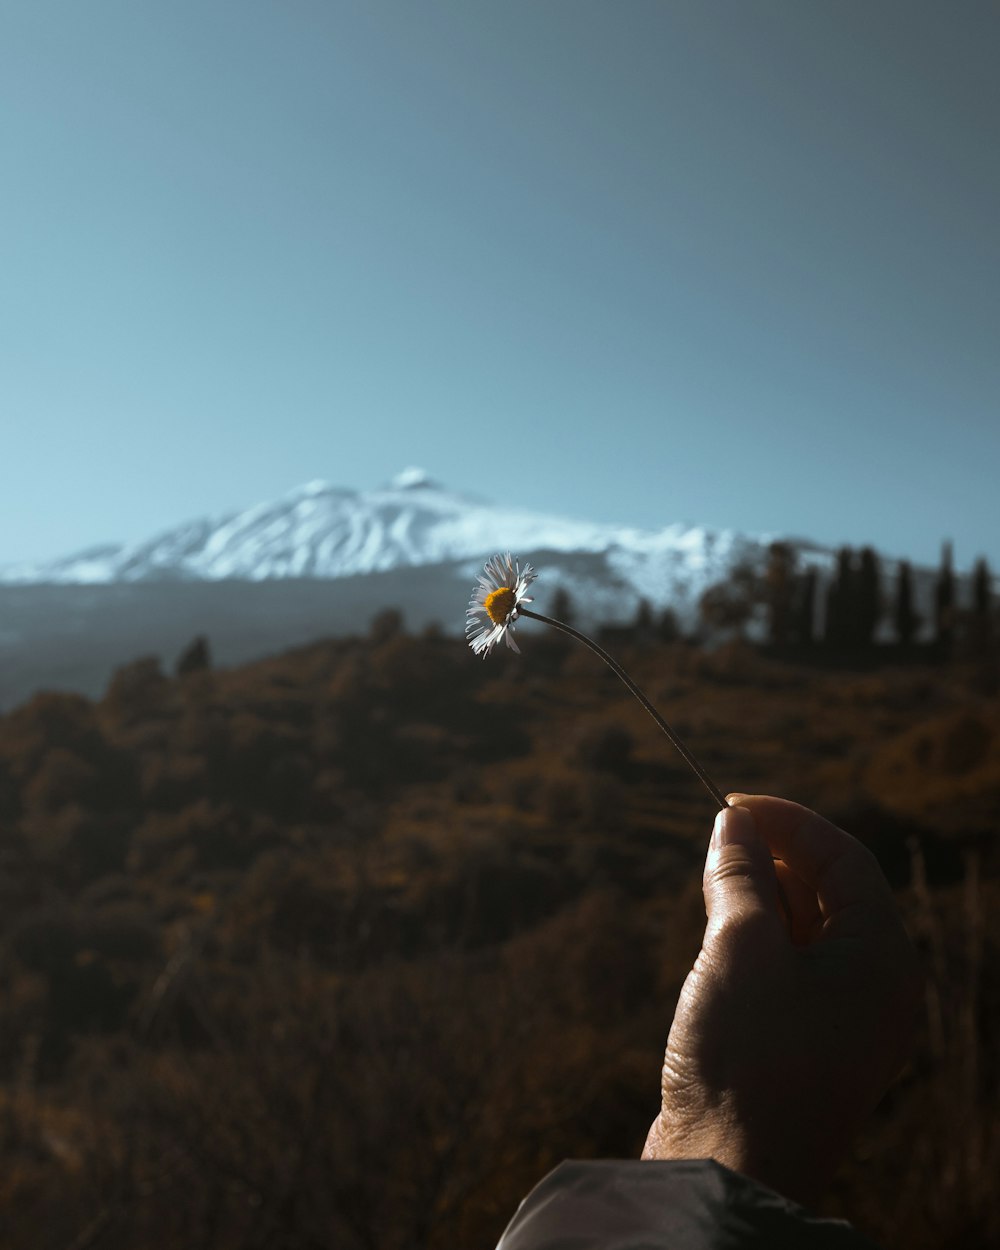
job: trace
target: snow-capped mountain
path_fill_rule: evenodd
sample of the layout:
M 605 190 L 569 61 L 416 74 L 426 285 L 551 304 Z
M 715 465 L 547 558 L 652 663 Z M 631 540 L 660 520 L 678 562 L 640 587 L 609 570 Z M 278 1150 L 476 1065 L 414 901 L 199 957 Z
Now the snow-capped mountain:
M 225 516 L 189 521 L 139 544 L 108 544 L 49 562 L 0 567 L 0 709 L 45 687 L 99 695 L 114 668 L 137 656 L 157 655 L 167 664 L 198 634 L 208 635 L 216 662 L 234 664 L 328 637 L 363 633 L 375 615 L 386 608 L 400 608 L 411 631 L 435 623 L 457 636 L 462 634 L 469 594 L 485 558 L 507 550 L 535 566 L 539 578 L 532 588 L 536 609 L 548 611 L 557 590 L 569 591 L 576 620 L 586 626 L 632 623 L 642 599 L 656 612 L 670 606 L 685 629 L 698 623 L 698 601 L 706 587 L 723 581 L 738 563 L 762 564 L 773 537 L 674 523 L 655 530 L 597 523 L 498 505 L 444 488 L 418 469 L 407 469 L 379 490 L 358 491 L 313 481 L 277 499 Z M 917 611 L 927 622 L 932 619 L 933 572 L 913 570 Z M 836 561 L 831 550 L 795 540 L 801 563 L 828 572 Z
M 544 575 L 540 590 L 567 580 L 586 588 L 594 607 L 610 610 L 611 617 L 630 615 L 641 596 L 656 606 L 692 604 L 706 585 L 721 578 L 736 559 L 759 553 L 764 539 L 676 523 L 654 531 L 589 522 L 497 505 L 443 488 L 417 468 L 404 470 L 382 489 L 364 492 L 313 481 L 276 500 L 221 518 L 190 521 L 140 544 L 102 546 L 47 563 L 0 568 L 0 581 L 8 583 L 89 584 L 301 578 L 334 579 L 422 566 L 460 564 L 462 576 L 496 550 L 509 550 L 536 563 Z

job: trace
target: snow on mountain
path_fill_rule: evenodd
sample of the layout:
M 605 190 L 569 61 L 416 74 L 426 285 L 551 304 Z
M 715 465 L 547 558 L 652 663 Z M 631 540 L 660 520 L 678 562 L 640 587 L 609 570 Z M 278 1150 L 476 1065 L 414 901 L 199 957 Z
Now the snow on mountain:
M 655 605 L 692 603 L 704 587 L 723 576 L 737 559 L 761 553 L 763 539 L 679 524 L 652 531 L 572 519 L 497 505 L 443 488 L 419 468 L 407 468 L 381 489 L 366 492 L 332 486 L 324 481 L 312 481 L 275 500 L 223 517 L 190 521 L 139 544 L 102 546 L 46 563 L 0 568 L 0 583 L 92 584 L 236 579 L 254 581 L 285 578 L 332 579 L 420 566 L 460 564 L 462 576 L 471 576 L 477 564 L 497 550 L 509 550 L 540 565 L 549 588 L 562 583 L 586 589 L 596 607 L 622 618 L 642 596 Z

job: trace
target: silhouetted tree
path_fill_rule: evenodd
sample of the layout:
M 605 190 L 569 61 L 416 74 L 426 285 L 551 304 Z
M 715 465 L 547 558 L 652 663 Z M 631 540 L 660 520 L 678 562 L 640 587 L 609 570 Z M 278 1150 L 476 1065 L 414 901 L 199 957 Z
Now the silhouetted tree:
M 854 600 L 851 617 L 853 639 L 862 649 L 873 646 L 876 630 L 882 614 L 879 561 L 873 547 L 867 546 L 862 549 L 854 583 Z
M 935 589 L 935 638 L 940 647 L 946 651 L 950 648 L 954 638 L 955 592 L 955 584 L 953 568 L 952 545 L 950 541 L 946 541 L 942 548 L 941 564 Z
M 205 636 L 199 635 L 183 650 L 178 659 L 175 668 L 177 678 L 192 673 L 211 669 L 211 655 L 208 641 Z
M 742 636 L 754 614 L 755 609 L 761 598 L 760 579 L 757 572 L 749 562 L 740 562 L 732 568 L 728 576 L 722 581 L 707 588 L 699 598 L 699 613 L 702 623 L 711 631 L 733 631 Z
M 980 557 L 976 561 L 973 572 L 973 611 L 977 616 L 988 618 L 991 612 L 992 602 L 992 579 L 988 563 L 984 557 Z
M 909 561 L 903 560 L 899 565 L 897 577 L 894 613 L 894 623 L 897 639 L 904 648 L 908 648 L 913 642 L 919 622 L 919 618 L 914 609 L 911 567 Z
M 827 590 L 824 639 L 827 645 L 836 648 L 843 648 L 849 645 L 852 639 L 851 622 L 852 607 L 854 599 L 854 567 L 852 550 L 845 546 L 838 553 L 838 561 L 836 573 Z
M 170 683 L 162 671 L 159 656 L 144 656 L 117 669 L 112 676 L 104 700 L 105 706 L 113 719 L 122 724 L 133 723 L 156 716 L 169 699 Z
M 806 646 L 812 645 L 815 640 L 815 615 L 817 588 L 817 575 L 815 569 L 809 568 L 796 579 L 793 614 L 792 628 L 795 641 Z
M 985 655 L 992 649 L 993 635 L 992 592 L 992 579 L 988 563 L 984 557 L 979 557 L 975 563 L 972 579 L 972 608 L 970 626 L 971 642 L 975 651 L 981 655 Z
M 566 624 L 575 625 L 575 609 L 569 592 L 563 586 L 558 586 L 555 591 L 551 602 L 550 614 L 556 619 Z
M 648 600 L 641 596 L 637 608 L 634 627 L 637 638 L 644 641 L 648 640 L 654 635 L 654 620 L 652 608 Z
M 662 612 L 657 623 L 657 636 L 661 641 L 669 643 L 678 641 L 681 635 L 680 625 L 675 611 L 668 606 Z
M 384 643 L 400 635 L 404 628 L 404 620 L 402 612 L 398 609 L 389 607 L 382 610 L 373 617 L 369 626 L 369 637 L 375 643 L 379 644 Z
M 790 543 L 778 541 L 771 544 L 768 550 L 768 557 L 764 580 L 764 593 L 768 615 L 768 635 L 772 645 L 783 646 L 789 641 L 793 627 L 793 610 L 795 587 L 795 573 L 796 553 Z

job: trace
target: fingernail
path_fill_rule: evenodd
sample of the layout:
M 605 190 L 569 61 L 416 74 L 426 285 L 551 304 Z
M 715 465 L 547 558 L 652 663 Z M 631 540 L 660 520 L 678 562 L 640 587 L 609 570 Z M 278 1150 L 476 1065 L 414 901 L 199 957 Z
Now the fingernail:
M 747 809 L 734 806 L 728 806 L 717 813 L 713 829 L 712 842 L 713 847 L 720 847 L 732 844 L 741 844 L 755 839 L 756 831 L 752 816 Z

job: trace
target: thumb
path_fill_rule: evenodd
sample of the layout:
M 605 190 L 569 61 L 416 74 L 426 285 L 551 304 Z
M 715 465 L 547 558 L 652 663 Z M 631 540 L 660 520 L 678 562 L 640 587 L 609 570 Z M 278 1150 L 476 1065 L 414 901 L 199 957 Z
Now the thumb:
M 779 912 L 779 895 L 777 878 L 769 846 L 758 832 L 753 816 L 747 808 L 729 805 L 717 814 L 705 866 L 703 885 L 706 908 L 710 927 L 715 928 L 729 921 L 760 913 L 777 919 Z

